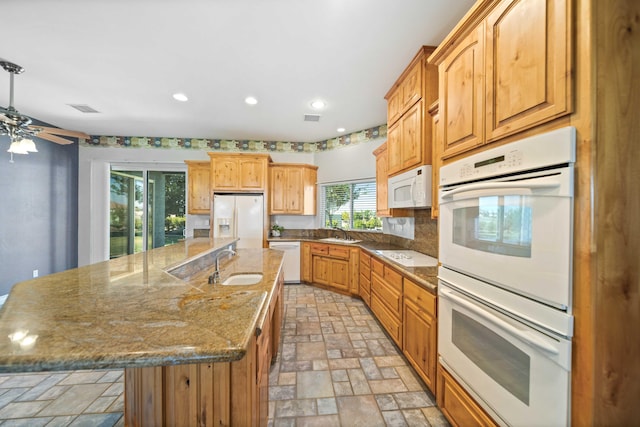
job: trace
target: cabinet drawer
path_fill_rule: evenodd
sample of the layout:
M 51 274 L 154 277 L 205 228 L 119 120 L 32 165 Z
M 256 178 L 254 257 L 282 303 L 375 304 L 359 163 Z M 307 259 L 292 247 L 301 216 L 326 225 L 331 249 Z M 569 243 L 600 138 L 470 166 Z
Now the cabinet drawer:
M 436 315 L 436 296 L 431 293 L 417 284 L 406 278 L 404 280 L 404 297 L 412 301 L 419 308 L 435 318 Z
M 328 252 L 329 256 L 346 259 L 350 259 L 350 251 L 348 247 L 343 246 L 339 246 L 329 245 L 328 250 Z
M 376 274 L 382 278 L 384 277 L 384 265 L 382 262 L 372 258 L 371 261 L 371 268 L 372 272 Z
M 359 278 L 360 282 L 360 288 L 363 289 L 363 288 L 368 292 L 366 293 L 370 293 L 371 286 L 371 282 L 369 278 L 367 276 L 360 274 Z
M 375 315 L 397 345 L 401 348 L 402 336 L 402 329 L 400 321 L 391 314 L 386 307 L 375 293 L 371 293 L 371 308 Z
M 312 243 L 310 246 L 311 246 L 311 252 L 312 254 L 321 255 L 328 255 L 329 253 L 329 245 Z
M 374 275 L 371 280 L 371 290 L 373 294 L 377 294 L 381 301 L 384 302 L 389 310 L 396 318 L 400 319 L 402 312 L 402 294 L 382 280 L 378 276 Z
M 387 285 L 391 287 L 400 294 L 402 293 L 402 275 L 385 265 L 384 270 L 384 279 Z
M 361 271 L 363 266 L 366 268 L 370 269 L 371 267 L 371 256 L 362 251 L 361 250 L 360 257 Z

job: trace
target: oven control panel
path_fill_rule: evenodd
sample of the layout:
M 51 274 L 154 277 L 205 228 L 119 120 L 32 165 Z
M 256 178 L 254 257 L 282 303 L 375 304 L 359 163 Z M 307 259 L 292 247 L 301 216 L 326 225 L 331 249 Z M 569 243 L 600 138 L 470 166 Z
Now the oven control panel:
M 440 186 L 448 186 L 470 181 L 484 179 L 545 167 L 575 162 L 575 146 L 576 132 L 574 127 L 567 127 L 519 140 L 469 156 L 444 166 L 440 170 Z

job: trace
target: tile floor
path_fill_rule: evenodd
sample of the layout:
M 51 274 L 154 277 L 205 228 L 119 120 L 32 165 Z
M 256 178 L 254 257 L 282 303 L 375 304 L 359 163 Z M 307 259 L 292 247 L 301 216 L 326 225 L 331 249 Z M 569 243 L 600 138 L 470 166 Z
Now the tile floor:
M 424 386 L 370 313 L 362 301 L 306 285 L 286 285 L 286 308 L 281 350 L 270 374 L 269 426 L 449 426 L 435 404 L 433 396 Z M 85 371 L 0 375 L 0 426 L 123 426 L 123 370 Z

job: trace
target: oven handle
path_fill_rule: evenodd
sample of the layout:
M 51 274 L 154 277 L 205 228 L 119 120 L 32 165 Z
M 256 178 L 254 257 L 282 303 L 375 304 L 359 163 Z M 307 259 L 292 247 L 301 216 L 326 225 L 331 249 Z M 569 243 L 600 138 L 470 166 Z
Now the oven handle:
M 521 182 L 491 182 L 487 183 L 468 184 L 451 190 L 442 191 L 441 195 L 442 199 L 452 198 L 455 194 L 471 193 L 483 190 L 492 190 L 507 189 L 513 192 L 509 194 L 515 194 L 519 193 L 523 195 L 527 195 L 531 193 L 531 190 L 549 188 L 557 188 L 561 186 L 560 182 L 540 183 L 529 183 L 525 185 Z M 472 197 L 475 194 L 468 194 Z
M 552 346 L 535 336 L 526 332 L 520 330 L 487 311 L 457 296 L 451 290 L 440 288 L 440 296 L 444 297 L 451 300 L 480 316 L 511 334 L 516 336 L 522 340 L 548 353 L 556 355 L 560 352 Z

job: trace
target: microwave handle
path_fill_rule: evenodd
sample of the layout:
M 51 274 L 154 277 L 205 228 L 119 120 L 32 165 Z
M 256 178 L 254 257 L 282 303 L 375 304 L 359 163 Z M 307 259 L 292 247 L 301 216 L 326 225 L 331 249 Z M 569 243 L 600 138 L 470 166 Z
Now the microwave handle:
M 416 178 L 414 177 L 411 181 L 411 185 L 410 189 L 411 199 L 413 204 L 416 205 L 417 203 L 415 192 L 416 184 Z
M 535 336 L 522 331 L 518 329 L 501 319 L 487 311 L 457 296 L 451 290 L 440 288 L 439 296 L 449 299 L 471 311 L 499 327 L 505 331 L 538 348 L 548 353 L 556 355 L 560 353 L 558 350 L 542 340 Z
M 474 192 L 485 190 L 495 190 L 506 189 L 510 190 L 510 194 L 519 194 L 526 195 L 530 194 L 530 190 L 536 189 L 553 188 L 558 188 L 561 184 L 557 182 L 543 183 L 529 183 L 525 185 L 521 182 L 491 182 L 487 183 L 482 183 L 465 185 L 451 190 L 441 192 L 442 199 L 452 198 L 456 194 L 461 195 L 459 194 L 471 193 L 467 195 L 472 197 Z

